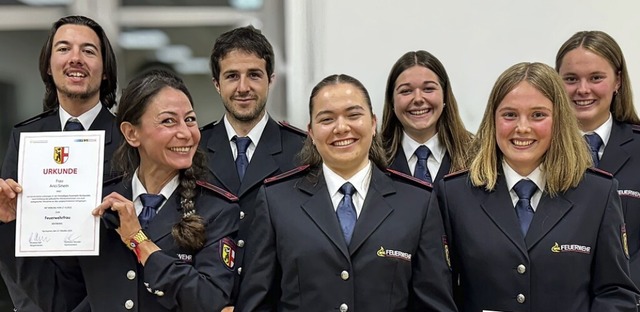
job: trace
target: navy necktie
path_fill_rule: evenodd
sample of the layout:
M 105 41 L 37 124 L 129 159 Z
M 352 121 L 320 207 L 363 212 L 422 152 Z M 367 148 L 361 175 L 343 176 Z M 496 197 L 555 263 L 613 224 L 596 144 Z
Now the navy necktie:
M 344 195 L 342 199 L 339 203 L 336 212 L 347 245 L 349 244 L 351 239 L 357 218 L 355 207 L 352 200 L 352 196 L 355 192 L 355 187 L 351 183 L 347 182 L 343 184 L 339 190 Z
M 537 189 L 536 184 L 530 180 L 523 179 L 514 185 L 513 189 L 516 193 L 518 195 L 519 199 L 515 207 L 516 211 L 520 224 L 521 229 L 524 237 L 525 237 L 529 227 L 534 215 L 534 212 L 530 202 L 531 198 Z
M 431 152 L 428 147 L 424 146 L 425 145 L 421 145 L 416 149 L 415 154 L 418 160 L 417 161 L 414 172 L 414 177 L 415 177 L 427 182 L 432 183 L 432 179 L 429 172 L 427 165 L 427 160 Z
M 64 131 L 80 131 L 84 130 L 84 128 L 77 118 L 71 117 L 66 123 L 64 127 Z
M 249 163 L 248 158 L 246 152 L 252 140 L 248 137 L 242 137 L 234 136 L 234 140 L 237 147 L 236 167 L 240 180 L 241 182 L 245 173 Z
M 143 207 L 143 208 L 138 218 L 143 229 L 147 228 L 152 218 L 156 216 L 157 210 L 161 205 L 165 199 L 163 195 L 159 194 L 141 194 L 140 197 Z
M 590 150 L 593 162 L 594 163 L 594 167 L 598 167 L 599 163 L 599 160 L 598 153 L 603 143 L 602 139 L 600 137 L 597 133 L 593 133 L 591 134 L 587 134 L 584 136 L 590 148 Z

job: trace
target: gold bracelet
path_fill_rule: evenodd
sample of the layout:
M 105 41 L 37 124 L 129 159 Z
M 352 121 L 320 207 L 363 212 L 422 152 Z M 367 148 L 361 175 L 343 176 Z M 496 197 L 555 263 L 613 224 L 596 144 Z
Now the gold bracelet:
M 141 228 L 136 234 L 127 241 L 127 247 L 131 250 L 135 251 L 140 243 L 145 242 L 143 241 L 148 241 L 149 239 L 144 232 L 143 232 Z

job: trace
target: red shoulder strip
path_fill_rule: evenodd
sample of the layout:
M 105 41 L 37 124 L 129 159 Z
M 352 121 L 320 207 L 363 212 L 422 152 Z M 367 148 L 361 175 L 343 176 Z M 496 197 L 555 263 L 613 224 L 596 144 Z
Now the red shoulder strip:
M 278 124 L 282 127 L 293 131 L 304 136 L 307 136 L 308 134 L 307 132 L 297 127 L 296 127 L 285 121 L 279 121 Z
M 609 172 L 598 168 L 592 167 L 588 169 L 592 171 L 594 171 L 593 172 L 606 177 L 612 178 L 613 176 L 614 175 Z
M 277 175 L 268 178 L 264 180 L 264 183 L 267 184 L 292 176 L 296 174 L 307 170 L 310 166 L 311 165 L 304 165 L 293 169 Z
M 458 176 L 467 172 L 468 172 L 468 169 L 463 169 L 461 170 L 446 174 L 444 177 L 445 178 L 449 178 L 453 177 Z
M 230 192 L 224 189 L 209 183 L 205 181 L 199 180 L 195 182 L 198 185 L 214 192 L 221 195 L 226 198 L 230 201 L 232 202 L 236 202 L 239 200 L 237 196 Z
M 433 188 L 432 184 L 412 176 L 389 168 L 385 169 L 390 173 L 394 175 L 415 183 L 419 184 L 421 186 L 425 186 L 431 189 Z

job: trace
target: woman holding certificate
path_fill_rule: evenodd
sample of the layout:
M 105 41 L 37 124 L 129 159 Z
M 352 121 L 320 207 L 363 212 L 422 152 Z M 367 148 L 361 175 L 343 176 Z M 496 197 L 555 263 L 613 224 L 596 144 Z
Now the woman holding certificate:
M 134 309 L 138 311 L 219 311 L 227 304 L 233 284 L 235 245 L 232 238 L 237 231 L 239 210 L 236 197 L 225 191 L 200 181 L 205 167 L 204 156 L 197 150 L 200 134 L 190 94 L 181 79 L 166 71 L 154 70 L 134 79 L 124 91 L 119 104 L 117 118 L 126 142 L 119 147 L 113 158 L 123 173 L 123 177 L 105 183 L 103 202 L 93 211 L 94 215 L 104 217 L 106 227 L 101 228 L 100 255 L 92 257 L 52 258 L 56 267 L 56 285 L 25 285 L 26 290 L 43 308 L 51 306 L 56 311 L 76 309 L 107 312 Z M 49 298 L 39 297 L 38 287 L 46 288 L 55 287 L 54 296 Z

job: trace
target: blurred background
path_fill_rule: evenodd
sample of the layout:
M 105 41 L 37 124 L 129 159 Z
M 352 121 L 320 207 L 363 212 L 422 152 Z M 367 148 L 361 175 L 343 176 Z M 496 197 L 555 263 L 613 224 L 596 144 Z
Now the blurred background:
M 10 131 L 14 124 L 42 112 L 43 85 L 38 73 L 38 57 L 52 23 L 63 16 L 80 14 L 90 17 L 103 26 L 116 52 L 118 62 L 120 90 L 142 69 L 155 66 L 168 66 L 180 74 L 190 89 L 201 126 L 220 119 L 224 112 L 219 96 L 212 85 L 208 62 L 213 43 L 221 33 L 236 27 L 251 24 L 262 30 L 274 47 L 276 80 L 269 94 L 268 111 L 277 120 L 286 120 L 304 129 L 308 121 L 308 96 L 313 86 L 325 76 L 336 73 L 346 73 L 360 79 L 368 89 L 380 124 L 386 79 L 389 69 L 400 56 L 410 50 L 427 50 L 439 58 L 447 69 L 463 120 L 469 130 L 475 132 L 481 119 L 491 87 L 500 73 L 517 62 L 538 61 L 554 66 L 556 52 L 560 45 L 575 32 L 583 30 L 603 30 L 615 38 L 625 53 L 637 108 L 640 88 L 640 43 L 638 39 L 640 2 L 633 0 L 606 1 L 596 0 L 545 0 L 529 1 L 495 0 L 480 1 L 468 0 L 446 1 L 421 0 L 106 0 L 0 0 L 0 162 L 4 156 Z M 6 294 L 0 294 L 0 311 L 12 311 Z

